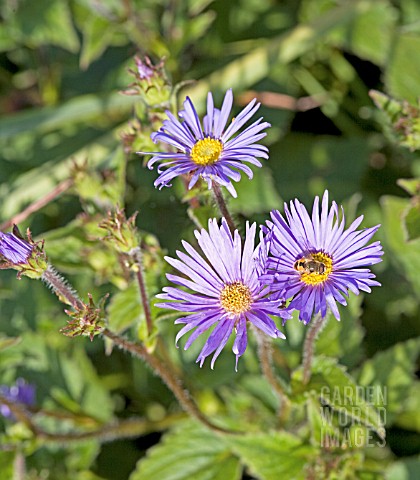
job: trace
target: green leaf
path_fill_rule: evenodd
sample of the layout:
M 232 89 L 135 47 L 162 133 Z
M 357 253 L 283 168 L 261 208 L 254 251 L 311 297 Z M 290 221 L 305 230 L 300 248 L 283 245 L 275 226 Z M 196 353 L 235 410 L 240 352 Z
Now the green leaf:
M 51 230 L 41 236 L 45 241 L 45 248 L 49 258 L 59 270 L 63 270 L 67 272 L 82 270 L 86 271 L 87 267 L 85 259 L 79 254 L 92 243 L 87 241 L 86 236 L 79 219 L 76 219 L 63 227 Z
M 56 369 L 63 386 L 55 385 L 51 391 L 51 396 L 54 398 L 67 409 L 76 413 L 81 413 L 89 415 L 101 421 L 109 421 L 112 417 L 114 405 L 108 391 L 102 383 L 84 350 L 84 348 L 80 343 L 71 356 L 58 355 L 58 362 Z
M 215 480 L 238 480 L 242 477 L 239 461 L 231 452 L 224 439 L 201 426 L 189 422 L 184 423 L 165 435 L 160 443 L 149 450 L 146 457 L 138 462 L 136 470 L 129 476 L 130 480 Z
M 95 59 L 99 58 L 110 44 L 114 35 L 115 25 L 107 19 L 99 16 L 92 16 L 83 22 L 83 42 L 80 60 L 80 65 L 82 69 L 87 69 L 88 67 Z
M 66 449 L 66 455 L 65 460 L 67 468 L 71 471 L 75 473 L 80 470 L 86 470 L 90 467 L 100 451 L 100 442 L 97 440 L 95 441 L 84 442 L 77 445 L 73 445 L 71 449 L 70 448 Z
M 411 206 L 406 212 L 404 216 L 404 221 L 406 232 L 407 237 L 407 241 L 416 240 L 420 239 L 420 201 L 418 204 Z
M 419 274 L 420 268 L 420 239 L 413 240 L 409 242 L 406 241 L 406 234 L 403 224 L 403 218 L 406 211 L 410 204 L 410 200 L 396 197 L 386 196 L 381 198 L 381 202 L 383 215 L 383 230 L 385 234 L 386 245 L 391 253 L 389 256 L 395 267 L 402 271 L 410 282 L 418 298 L 420 298 L 420 278 Z
M 396 416 L 394 424 L 398 427 L 402 428 L 406 430 L 413 431 L 420 433 L 420 382 L 416 381 L 410 388 L 408 393 L 403 401 L 404 403 L 404 407 L 398 415 Z
M 60 128 L 67 127 L 72 123 L 84 122 L 96 117 L 109 118 L 113 118 L 117 121 L 121 121 L 127 117 L 135 102 L 134 98 L 117 92 L 109 95 L 85 95 L 74 98 L 56 107 L 48 107 L 29 109 L 9 116 L 0 120 L 0 137 L 9 137 L 25 131 L 38 131 L 43 132 L 55 130 Z
M 348 417 L 354 423 L 360 423 L 374 430 L 382 438 L 385 434 L 381 416 L 372 403 L 370 397 L 361 392 L 352 376 L 348 374 L 343 366 L 337 364 L 336 360 L 331 357 L 314 357 L 312 365 L 312 374 L 308 385 L 303 384 L 303 371 L 301 367 L 293 372 L 292 377 L 292 386 L 293 394 L 298 398 L 307 392 L 315 392 L 320 396 L 323 403 L 328 405 L 335 411 Z M 377 406 L 380 407 L 380 401 L 377 401 Z
M 129 14 L 126 7 L 120 2 L 108 1 L 103 1 L 99 4 L 94 0 L 79 0 L 74 3 L 73 8 L 75 21 L 82 33 L 82 49 L 80 59 L 80 65 L 82 69 L 87 69 L 93 61 L 100 59 L 104 52 L 111 46 L 125 46 L 129 43 L 128 34 L 126 28 L 129 23 L 127 20 L 127 15 L 134 16 L 139 12 Z M 147 36 L 146 29 L 149 28 L 145 26 L 142 30 L 143 36 Z M 142 45 L 145 52 L 148 46 Z
M 412 196 L 417 195 L 415 194 L 420 194 L 420 177 L 416 177 L 418 178 L 397 179 L 397 184 Z
M 31 0 L 23 0 L 19 2 L 17 11 L 12 11 L 10 21 L 12 30 L 20 39 L 20 41 L 32 47 L 51 44 L 59 46 L 72 52 L 77 52 L 79 45 L 77 34 L 73 26 L 70 9 L 66 0 L 38 0 L 34 2 Z
M 339 47 L 345 51 L 350 51 L 359 57 L 370 61 L 379 65 L 385 65 L 388 58 L 392 40 L 392 36 L 398 16 L 398 10 L 392 6 L 388 0 L 377 0 L 365 2 L 359 5 L 359 14 L 354 16 L 347 24 L 341 25 L 332 31 L 329 37 L 328 42 L 324 42 L 324 46 L 330 44 Z M 321 18 L 333 10 L 337 6 L 337 1 L 325 0 L 302 0 L 300 10 L 300 17 L 307 21 Z
M 271 432 L 269 433 L 259 433 L 240 436 L 230 436 L 226 440 L 236 454 L 239 455 L 242 461 L 249 469 L 252 475 L 261 480 L 293 479 L 295 480 L 306 479 L 306 473 L 303 467 L 306 464 L 318 454 L 317 449 L 308 445 L 303 444 L 301 439 L 287 432 Z
M 17 47 L 16 46 L 17 42 L 16 35 L 11 35 L 11 32 L 10 25 L 5 24 L 5 22 L 1 22 L 3 23 L 0 23 L 0 52 L 6 52 L 12 50 Z
M 316 41 L 323 39 L 333 30 L 349 23 L 356 17 L 365 11 L 367 7 L 366 2 L 357 0 L 352 2 L 347 2 L 327 12 L 321 17 L 307 24 L 300 24 L 283 35 L 269 41 L 266 45 L 254 49 L 250 52 L 231 62 L 226 66 L 217 70 L 187 89 L 187 94 L 195 100 L 200 110 L 200 101 L 202 109 L 208 91 L 222 91 L 231 88 L 235 90 L 246 89 L 267 77 L 273 66 L 278 62 L 284 66 L 312 49 Z
M 369 160 L 370 148 L 365 139 L 359 136 L 347 138 L 332 136 L 321 136 L 315 137 L 292 132 L 281 141 L 270 148 L 270 158 L 269 165 L 273 171 L 274 184 L 284 199 L 294 199 L 299 193 L 301 201 L 313 201 L 312 195 L 305 198 L 303 192 L 318 193 L 328 188 L 332 196 L 349 197 L 355 193 L 355 185 L 359 185 L 361 181 Z
M 415 458 L 409 458 L 400 460 L 389 466 L 386 473 L 386 480 L 418 480 L 420 477 L 420 457 Z
M 0 449 L 0 470 L 2 473 L 3 478 L 11 478 L 9 479 L 15 478 L 14 475 L 14 462 L 16 454 L 16 452 L 12 451 L 1 451 Z M 2 445 L 6 442 L 1 441 Z
M 132 282 L 127 288 L 113 295 L 107 309 L 107 317 L 110 329 L 118 333 L 123 331 L 133 324 L 145 321 L 143 308 L 140 302 L 140 297 L 139 288 L 137 282 Z
M 189 217 L 194 223 L 197 228 L 207 228 L 209 219 L 217 217 L 219 215 L 219 211 L 216 209 L 215 205 L 201 205 L 195 208 L 189 207 L 187 211 Z
M 19 347 L 22 345 L 21 338 L 22 337 L 18 337 L 14 342 L 12 338 L 4 337 L 2 339 L 3 344 L 1 349 L 0 347 L 0 363 L 2 372 L 13 372 L 15 368 L 25 363 L 26 360 Z M 12 318 L 9 317 L 7 320 L 10 321 L 10 320 L 14 321 L 14 317 L 21 317 L 21 313 L 17 311 L 19 310 L 15 304 L 15 307 L 12 311 Z M 3 324 L 2 328 L 6 328 Z M 16 348 L 8 348 L 10 347 L 18 347 Z
M 349 367 L 355 366 L 361 358 L 363 352 L 362 347 L 362 341 L 365 334 L 360 322 L 360 318 L 362 311 L 361 306 L 363 299 L 363 295 L 350 295 L 348 301 L 347 307 L 340 309 L 341 317 L 341 321 L 338 321 L 330 314 L 326 325 L 317 339 L 315 346 L 315 351 L 317 355 L 324 355 L 339 358 L 341 363 Z
M 325 421 L 325 420 L 322 414 L 323 408 L 318 398 L 314 395 L 309 395 L 306 403 L 308 419 L 311 431 L 311 443 L 316 446 L 323 445 L 324 439 L 329 437 L 332 438 L 340 438 L 340 430 L 330 421 Z
M 103 477 L 97 475 L 92 472 L 87 470 L 82 470 L 84 471 L 72 472 L 70 473 L 71 477 L 69 480 L 103 480 Z
M 413 339 L 397 344 L 385 351 L 377 353 L 374 357 L 364 363 L 358 376 L 359 385 L 375 387 L 381 392 L 385 402 L 386 412 L 386 420 L 388 425 L 391 424 L 396 414 L 400 413 L 404 408 L 405 402 L 413 382 L 416 365 L 416 361 L 420 353 L 420 338 Z
M 387 89 L 392 95 L 402 100 L 406 100 L 415 104 L 420 96 L 420 84 L 418 81 L 418 73 L 420 70 L 420 59 L 418 53 L 420 49 L 420 35 L 411 33 L 401 33 L 394 41 L 393 54 L 386 71 L 385 80 L 388 88 Z
M 194 18 L 190 18 L 186 19 L 185 26 L 184 34 L 185 38 L 184 42 L 186 41 L 190 43 L 193 43 L 204 36 L 206 32 L 214 21 L 216 17 L 216 13 L 210 10 L 202 13 Z
M 385 0 L 378 0 L 380 1 L 371 2 L 366 12 L 357 17 L 353 23 L 348 29 L 345 36 L 349 41 L 349 48 L 358 56 L 379 65 L 386 65 L 393 40 L 394 29 L 398 18 L 398 10 L 391 5 L 389 1 Z
M 80 167 L 78 173 L 74 175 L 74 183 L 73 188 L 82 201 L 88 202 L 101 212 L 115 208 L 115 205 L 121 205 L 123 202 L 123 197 L 125 188 L 124 179 L 125 170 L 124 166 L 125 162 L 124 155 L 122 149 L 117 147 L 114 151 L 110 153 L 109 159 L 116 171 L 114 176 L 113 174 L 104 176 L 102 172 L 87 168 L 84 170 Z M 105 154 L 108 152 L 102 152 Z
M 402 115 L 403 111 L 403 106 L 402 102 L 398 101 L 391 97 L 379 91 L 375 90 L 370 90 L 369 95 L 372 99 L 377 107 L 385 113 L 391 123 L 395 123 L 400 116 Z
M 14 346 L 21 342 L 21 338 L 19 337 L 7 337 L 2 334 L 0 336 L 0 351 Z
M 271 171 L 263 167 L 259 169 L 254 169 L 254 176 L 251 181 L 244 177 L 235 187 L 238 194 L 238 198 L 233 198 L 229 201 L 229 205 L 232 211 L 236 213 L 241 213 L 247 216 L 257 213 L 263 213 L 268 212 L 273 209 L 279 208 L 281 201 L 280 197 L 275 187 Z
M 43 163 L 36 167 L 19 175 L 15 180 L 1 185 L 0 192 L 0 208 L 3 218 L 9 218 L 17 213 L 28 204 L 45 196 L 46 192 L 50 191 L 57 186 L 58 181 L 68 178 L 75 161 L 80 163 L 88 158 L 91 167 L 96 167 L 107 162 L 109 151 L 109 145 L 113 148 L 116 142 L 115 138 L 109 132 L 77 151 L 71 150 L 68 157 L 56 159 Z
M 99 421 L 108 421 L 112 418 L 114 404 L 109 392 L 98 375 L 86 352 L 86 347 L 82 339 L 72 343 L 66 342 L 63 336 L 56 334 L 56 338 L 42 333 L 35 334 L 29 331 L 22 334 L 23 341 L 19 346 L 25 357 L 25 368 L 33 370 L 33 377 L 39 385 L 46 389 L 50 389 L 51 397 L 61 406 L 73 413 L 87 415 Z M 56 428 L 62 427 L 62 420 Z
M 234 429 L 240 421 L 241 429 L 246 431 L 249 428 L 254 431 L 255 425 L 255 419 L 258 418 L 258 426 L 262 431 L 275 428 L 277 422 L 274 416 L 279 407 L 279 399 L 267 381 L 266 378 L 259 373 L 255 374 L 243 374 L 239 380 L 227 372 L 223 377 L 219 374 L 217 379 L 210 379 L 211 384 L 200 376 L 200 381 L 214 396 L 213 403 L 218 402 L 221 397 L 229 416 L 229 423 Z M 256 360 L 247 355 L 243 360 L 248 363 L 252 362 Z M 241 370 L 246 369 L 246 365 L 242 365 Z M 218 379 L 219 384 L 215 384 Z

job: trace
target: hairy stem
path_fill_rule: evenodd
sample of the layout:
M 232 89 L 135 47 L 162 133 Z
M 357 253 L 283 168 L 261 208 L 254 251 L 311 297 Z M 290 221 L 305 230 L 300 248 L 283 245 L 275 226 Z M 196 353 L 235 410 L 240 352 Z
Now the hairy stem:
M 217 432 L 226 433 L 241 433 L 230 431 L 218 426 L 209 421 L 199 409 L 192 399 L 188 391 L 183 385 L 181 381 L 166 363 L 161 362 L 158 358 L 150 354 L 145 346 L 125 339 L 105 328 L 101 333 L 122 349 L 133 354 L 147 363 L 154 373 L 159 376 L 173 393 L 184 410 L 193 417 L 209 428 Z M 84 305 L 78 297 L 77 294 L 65 280 L 59 275 L 50 264 L 42 277 L 42 278 L 53 290 L 60 299 L 71 305 L 77 310 L 83 309 Z M 141 293 L 145 311 L 149 307 L 142 272 L 139 279 Z M 150 310 L 146 313 L 151 320 Z
M 222 216 L 226 219 L 227 223 L 233 236 L 235 229 L 236 231 L 236 226 L 234 221 L 228 209 L 221 190 L 220 186 L 215 182 L 213 182 L 212 188 L 215 198 L 217 204 Z
M 132 418 L 118 422 L 113 422 L 88 431 L 78 432 L 55 433 L 46 431 L 37 426 L 34 421 L 34 417 L 31 411 L 26 409 L 24 405 L 16 403 L 0 395 L 0 404 L 7 405 L 15 418 L 26 425 L 37 439 L 47 442 L 72 443 L 93 439 L 97 439 L 102 443 L 113 441 L 117 439 L 130 438 L 136 437 L 154 431 L 158 431 L 165 430 L 174 423 L 179 420 L 179 415 L 171 415 L 158 422 L 152 422 L 143 418 Z M 44 411 L 40 410 L 36 415 L 43 415 Z M 71 420 L 72 416 L 68 416 L 66 420 Z
M 20 450 L 16 451 L 15 458 L 13 464 L 13 480 L 25 480 L 26 477 L 27 479 L 26 464 L 25 457 L 23 454 Z
M 270 340 L 268 339 L 261 333 L 255 329 L 258 343 L 258 355 L 260 362 L 262 372 L 280 401 L 279 414 L 279 419 L 282 426 L 289 416 L 291 406 L 290 401 L 283 388 L 279 382 L 273 369 L 272 356 L 272 346 Z
M 54 292 L 60 300 L 67 304 L 72 306 L 77 310 L 82 310 L 84 306 L 83 302 L 79 298 L 76 292 L 66 280 L 58 274 L 58 272 L 49 264 L 47 268 L 41 278 Z
M 141 248 L 138 247 L 132 250 L 131 255 L 135 262 L 137 269 L 136 275 L 140 291 L 141 300 L 145 316 L 148 335 L 149 337 L 152 333 L 153 329 L 153 323 L 150 309 L 150 305 L 148 297 L 147 292 L 146 286 L 144 278 L 144 273 Z
M 144 346 L 130 341 L 121 337 L 107 329 L 104 329 L 102 334 L 122 349 L 145 361 L 151 368 L 154 373 L 158 375 L 173 393 L 182 407 L 188 414 L 196 419 L 209 428 L 217 432 L 226 433 L 241 433 L 227 430 L 214 424 L 208 420 L 198 408 L 192 399 L 188 391 L 182 384 L 181 380 L 175 375 L 173 371 L 170 371 L 167 364 L 163 364 L 158 358 L 150 354 Z
M 326 323 L 326 317 L 322 317 L 321 314 L 317 314 L 312 320 L 309 324 L 306 335 L 303 347 L 302 361 L 303 373 L 303 383 L 306 384 L 309 382 L 311 375 L 311 370 L 314 352 L 315 342 L 319 334 L 322 330 Z

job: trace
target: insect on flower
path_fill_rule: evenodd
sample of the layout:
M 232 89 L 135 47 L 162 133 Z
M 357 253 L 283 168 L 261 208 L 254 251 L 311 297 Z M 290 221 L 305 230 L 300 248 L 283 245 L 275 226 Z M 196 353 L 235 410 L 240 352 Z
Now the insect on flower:
M 309 253 L 294 263 L 294 269 L 298 271 L 299 273 L 304 274 L 310 274 L 314 273 L 317 274 L 321 274 L 325 273 L 327 267 L 323 262 L 316 259 L 314 254 Z
M 297 199 L 290 203 L 290 209 L 285 203 L 285 218 L 277 211 L 271 212 L 272 221 L 267 223 L 271 239 L 270 257 L 267 263 L 268 269 L 265 279 L 270 284 L 273 291 L 277 291 L 280 298 L 291 299 L 289 307 L 300 311 L 299 318 L 305 323 L 309 323 L 313 314 L 321 313 L 324 318 L 329 307 L 337 319 L 341 319 L 336 303 L 347 304 L 344 295 L 350 291 L 357 294 L 361 291 L 370 292 L 372 286 L 381 285 L 374 280 L 375 276 L 367 267 L 380 262 L 383 252 L 379 241 L 366 245 L 378 229 L 379 225 L 361 230 L 356 230 L 363 220 L 363 216 L 358 217 L 346 230 L 344 212 L 339 221 L 339 212 L 337 204 L 333 201 L 330 209 L 328 203 L 328 191 L 323 194 L 321 211 L 319 211 L 319 197 L 315 198 L 311 218 L 304 206 Z

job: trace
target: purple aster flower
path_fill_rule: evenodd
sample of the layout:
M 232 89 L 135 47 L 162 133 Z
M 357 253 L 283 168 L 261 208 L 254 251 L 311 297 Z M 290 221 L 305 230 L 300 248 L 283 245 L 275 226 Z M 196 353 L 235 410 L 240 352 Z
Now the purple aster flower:
M 310 322 L 312 315 L 320 312 L 324 318 L 328 306 L 339 321 L 340 317 L 336 302 L 347 305 L 343 293 L 347 295 L 349 290 L 356 294 L 360 291 L 371 292 L 371 286 L 381 285 L 373 279 L 375 275 L 366 267 L 380 262 L 383 252 L 379 241 L 366 245 L 381 225 L 370 228 L 356 230 L 363 220 L 363 216 L 358 217 L 346 230 L 343 208 L 340 222 L 338 206 L 334 201 L 329 209 L 327 190 L 322 200 L 321 212 L 319 212 L 319 197 L 315 198 L 311 218 L 304 206 L 297 199 L 290 203 L 290 208 L 285 204 L 285 218 L 277 211 L 271 212 L 272 222 L 267 222 L 271 240 L 270 251 L 272 255 L 268 261 L 268 274 L 264 277 L 266 282 L 271 275 L 272 289 L 285 299 L 293 297 L 289 307 L 300 311 L 299 318 L 306 324 Z
M 159 176 L 154 183 L 156 187 L 170 186 L 170 181 L 177 176 L 184 174 L 191 175 L 188 187 L 190 190 L 202 176 L 210 189 L 213 181 L 226 187 L 231 194 L 236 198 L 236 192 L 231 180 L 240 181 L 242 171 L 252 178 L 253 172 L 245 162 L 261 167 L 261 162 L 255 157 L 268 158 L 268 148 L 256 143 L 267 134 L 261 132 L 271 125 L 259 119 L 238 134 L 242 127 L 255 113 L 259 108 L 260 104 L 254 99 L 235 117 L 227 128 L 227 121 L 232 109 L 233 99 L 232 89 L 226 92 L 221 110 L 214 107 L 212 94 L 208 92 L 207 103 L 207 112 L 202 125 L 192 102 L 188 96 L 184 103 L 184 110 L 179 112 L 180 121 L 171 112 L 167 111 L 169 119 L 164 121 L 163 127 L 159 131 L 152 134 L 152 139 L 155 143 L 160 141 L 176 148 L 177 153 L 149 152 L 153 156 L 147 165 L 151 170 L 156 162 L 162 162 L 158 169 Z M 140 154 L 148 154 L 148 152 L 138 152 Z
M 14 233 L 4 233 L 0 232 L 0 253 L 4 258 L 6 260 L 12 264 L 25 264 L 32 253 L 34 247 Z
M 27 383 L 24 379 L 20 378 L 16 380 L 16 384 L 10 387 L 3 385 L 0 386 L 0 394 L 6 398 L 10 401 L 15 403 L 19 403 L 31 406 L 35 403 L 35 386 Z M 0 403 L 0 414 L 7 418 L 12 418 L 13 415 L 8 406 L 3 404 L 2 406 Z
M 259 278 L 262 273 L 261 262 L 264 258 L 267 247 L 264 238 L 260 245 L 254 248 L 256 225 L 246 226 L 246 235 L 243 249 L 240 235 L 236 229 L 233 237 L 224 218 L 220 228 L 214 219 L 209 221 L 209 230 L 195 231 L 195 235 L 205 257 L 201 256 L 188 242 L 182 242 L 187 254 L 177 251 L 178 259 L 166 257 L 167 262 L 188 278 L 170 274 L 166 277 L 175 284 L 190 289 L 193 293 L 174 287 L 165 287 L 158 297 L 170 302 L 156 304 L 162 308 L 167 308 L 187 313 L 185 317 L 177 319 L 175 324 L 185 324 L 176 337 L 176 342 L 186 333 L 195 329 L 185 344 L 185 351 L 203 333 L 214 327 L 197 359 L 201 367 L 206 357 L 212 354 L 211 368 L 234 330 L 236 335 L 232 350 L 236 356 L 236 369 L 239 357 L 245 352 L 247 345 L 247 322 L 250 322 L 264 333 L 274 338 L 285 338 L 269 315 L 280 316 L 287 319 L 291 316 L 288 310 L 280 308 L 280 302 L 271 300 L 269 296 L 270 290 L 260 282 Z

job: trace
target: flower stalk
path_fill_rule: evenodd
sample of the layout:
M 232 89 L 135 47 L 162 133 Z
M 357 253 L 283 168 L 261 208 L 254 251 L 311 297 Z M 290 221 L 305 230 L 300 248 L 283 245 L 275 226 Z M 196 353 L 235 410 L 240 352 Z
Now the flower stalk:
M 52 290 L 63 303 L 70 305 L 77 310 L 82 310 L 84 306 L 83 302 L 79 298 L 76 292 L 67 281 L 55 270 L 53 266 L 49 264 L 46 269 L 41 278 Z
M 154 373 L 159 376 L 172 392 L 177 399 L 183 409 L 192 417 L 198 420 L 204 425 L 214 431 L 221 433 L 240 433 L 228 430 L 218 426 L 209 421 L 199 409 L 192 399 L 187 389 L 183 385 L 181 381 L 169 367 L 167 364 L 163 364 L 158 358 L 149 353 L 145 346 L 130 341 L 105 328 L 101 334 L 110 339 L 115 345 L 141 359 L 147 363 Z
M 138 282 L 143 310 L 145 315 L 147 331 L 149 338 L 153 331 L 153 322 L 150 307 L 150 303 L 148 298 L 147 289 L 144 277 L 144 271 L 142 259 L 142 253 L 140 247 L 136 247 L 130 251 L 130 255 L 134 261 L 135 264 L 137 281 Z
M 84 315 L 88 308 L 88 313 L 98 311 L 97 319 L 101 321 L 97 329 L 93 324 L 86 325 L 87 330 L 85 333 L 84 324 L 80 327 L 80 321 L 73 322 L 63 330 L 66 335 L 89 335 L 91 340 L 95 334 L 100 333 L 111 340 L 114 344 L 127 351 L 146 362 L 151 368 L 165 383 L 174 394 L 183 409 L 206 426 L 214 431 L 226 433 L 235 433 L 220 427 L 216 426 L 206 418 L 198 408 L 191 398 L 189 393 L 182 384 L 181 380 L 169 369 L 167 364 L 164 365 L 158 358 L 150 354 L 144 345 L 135 343 L 123 338 L 103 327 L 103 323 L 102 308 L 95 310 L 91 297 L 89 304 L 84 304 L 79 298 L 75 291 L 64 278 L 60 276 L 52 266 L 50 264 L 42 276 L 44 282 L 48 284 L 61 301 L 72 306 L 75 311 L 71 316 L 74 317 L 80 312 Z M 138 276 L 140 285 L 140 289 L 146 314 L 151 322 L 150 308 L 148 302 L 142 272 Z M 36 434 L 40 433 L 28 422 L 28 417 L 24 415 L 24 410 L 18 405 L 12 409 L 18 419 L 24 421 L 32 430 Z M 77 331 L 70 330 L 75 322 L 79 328 Z M 6 406 L 12 402 L 5 401 Z M 137 256 L 137 261 L 140 262 L 141 258 Z M 139 255 L 139 248 L 135 255 Z M 73 312 L 65 312 L 69 315 Z M 3 399 L 0 395 L 0 403 Z
M 222 216 L 226 219 L 227 223 L 232 234 L 233 234 L 236 229 L 235 223 L 230 213 L 222 193 L 220 186 L 215 182 L 213 182 L 212 189 L 217 205 L 220 211 Z
M 34 414 L 31 408 L 27 408 L 23 405 L 15 402 L 0 394 L 0 404 L 6 405 L 13 414 L 14 418 L 25 425 L 37 439 L 41 440 L 48 443 L 57 442 L 67 444 L 80 442 L 92 439 L 96 439 L 103 443 L 125 438 L 131 438 L 146 434 L 147 432 L 165 430 L 175 422 L 179 420 L 180 414 L 168 416 L 158 422 L 153 422 L 144 418 L 132 418 L 99 426 L 98 428 L 85 431 L 76 431 L 63 433 L 51 432 L 46 431 L 35 424 L 35 416 L 44 415 L 43 411 L 39 410 Z M 70 421 L 73 417 L 67 415 L 66 419 Z M 51 417 L 51 412 L 46 414 Z M 58 420 L 62 417 L 58 414 Z
M 127 219 L 123 209 L 117 208 L 115 212 L 108 212 L 108 218 L 98 225 L 107 231 L 107 236 L 103 239 L 114 248 L 119 253 L 129 257 L 131 269 L 135 271 L 140 292 L 141 301 L 146 320 L 147 334 L 151 336 L 153 329 L 153 323 L 150 308 L 150 303 L 148 298 L 143 266 L 142 251 L 139 245 L 140 241 L 135 222 L 137 212 Z
M 325 326 L 327 317 L 322 317 L 321 314 L 317 314 L 309 324 L 306 335 L 303 347 L 302 361 L 303 373 L 303 381 L 302 379 L 304 385 L 308 384 L 311 376 L 311 370 L 313 359 L 315 346 L 315 342 L 319 334 Z
M 254 331 L 257 335 L 258 349 L 258 355 L 260 362 L 262 372 L 278 398 L 280 402 L 279 409 L 279 416 L 280 424 L 284 425 L 288 418 L 290 413 L 291 405 L 290 401 L 288 397 L 276 376 L 273 366 L 272 355 L 272 346 L 271 341 L 254 328 Z

